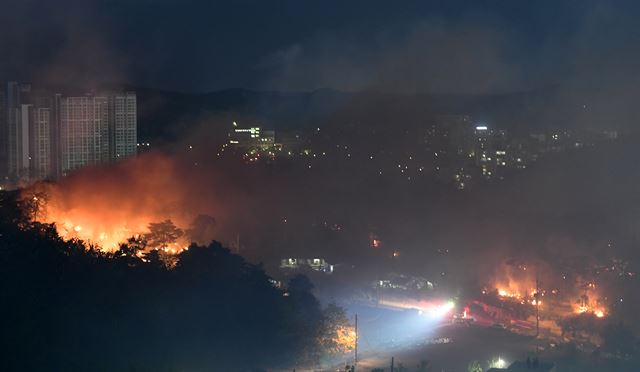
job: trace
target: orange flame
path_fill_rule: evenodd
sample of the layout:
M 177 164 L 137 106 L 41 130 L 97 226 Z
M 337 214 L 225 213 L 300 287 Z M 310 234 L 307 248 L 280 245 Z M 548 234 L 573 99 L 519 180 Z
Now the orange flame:
M 205 211 L 193 212 L 194 206 L 198 204 L 176 171 L 176 164 L 167 157 L 155 154 L 148 154 L 107 167 L 86 168 L 62 179 L 58 183 L 37 184 L 24 191 L 25 197 L 33 200 L 38 207 L 33 220 L 44 223 L 55 223 L 58 234 L 64 239 L 76 238 L 96 246 L 105 251 L 116 251 L 120 244 L 132 237 L 138 237 L 149 232 L 148 227 L 150 223 L 170 219 L 179 227 L 187 228 L 196 215 Z M 167 253 L 177 253 L 190 243 L 183 240 L 164 248 Z

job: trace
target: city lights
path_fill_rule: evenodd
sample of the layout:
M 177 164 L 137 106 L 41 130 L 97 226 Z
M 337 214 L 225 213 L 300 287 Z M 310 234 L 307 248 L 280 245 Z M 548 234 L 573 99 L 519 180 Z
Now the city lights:
M 638 69 L 640 62 L 640 1 L 498 2 L 460 1 L 365 2 L 167 1 L 10 1 L 2 9 L 0 43 L 0 223 L 0 290 L 2 301 L 2 371 L 388 371 L 547 372 L 566 371 L 640 371 L 640 200 Z

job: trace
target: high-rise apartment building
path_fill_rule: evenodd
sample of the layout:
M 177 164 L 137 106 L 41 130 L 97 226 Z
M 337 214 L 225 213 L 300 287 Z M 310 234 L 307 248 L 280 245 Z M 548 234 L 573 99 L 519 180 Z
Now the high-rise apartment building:
M 6 95 L 4 89 L 0 89 L 0 185 L 3 185 L 7 181 L 8 177 L 8 163 L 7 154 L 8 156 L 7 147 L 7 126 L 6 122 L 7 118 L 6 109 Z
M 109 107 L 110 131 L 111 135 L 110 142 L 111 145 L 110 152 L 111 159 L 117 160 L 129 157 L 135 155 L 137 150 L 137 100 L 135 92 L 128 92 L 121 94 L 115 94 L 109 97 Z
M 67 174 L 76 169 L 86 166 L 120 160 L 135 155 L 137 150 L 137 101 L 135 92 L 90 94 L 83 96 L 66 96 L 41 92 L 32 92 L 30 86 L 11 81 L 0 94 L 0 174 L 2 183 L 14 183 L 20 181 L 32 181 L 44 179 L 54 179 Z
M 60 101 L 59 114 L 60 118 L 59 133 L 60 139 L 61 171 L 64 176 L 70 171 L 89 165 L 109 162 L 109 133 L 108 96 L 87 95 L 82 97 L 63 97 Z
M 137 101 L 136 94 L 132 92 L 125 93 L 89 95 L 81 97 L 61 97 L 59 101 L 59 149 L 61 161 L 61 174 L 66 174 L 70 171 L 88 165 L 102 163 L 124 159 L 135 155 L 137 150 Z
M 23 121 L 24 111 L 22 105 L 30 103 L 30 97 L 31 89 L 30 85 L 22 84 L 15 82 L 8 82 L 5 98 L 5 106 L 6 118 L 5 122 L 7 169 L 8 178 L 19 179 L 25 176 L 25 166 L 24 147 L 25 141 L 28 142 L 28 120 L 23 126 Z M 26 169 L 28 169 L 28 155 L 27 158 L 27 164 Z
M 51 107 L 43 107 L 36 105 L 32 110 L 30 118 L 30 142 L 29 144 L 31 179 L 48 179 L 55 176 L 54 169 L 54 163 L 52 147 L 52 118 L 53 116 Z

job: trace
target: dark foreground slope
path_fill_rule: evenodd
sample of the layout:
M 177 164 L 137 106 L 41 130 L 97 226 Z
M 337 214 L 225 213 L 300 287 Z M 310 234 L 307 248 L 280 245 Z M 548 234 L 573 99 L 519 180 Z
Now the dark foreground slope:
M 17 206 L 16 194 L 2 193 L 0 201 L 0 318 L 1 326 L 0 347 L 3 351 L 2 370 L 59 371 L 161 371 L 248 370 L 313 362 L 321 351 L 318 342 L 323 320 L 322 310 L 308 288 L 292 289 L 289 296 L 272 286 L 262 269 L 231 253 L 216 242 L 206 247 L 194 245 L 179 255 L 174 269 L 168 270 L 155 252 L 146 256 L 146 262 L 136 257 L 135 248 L 125 247 L 110 255 L 87 249 L 79 242 L 62 242 L 51 225 L 30 224 Z

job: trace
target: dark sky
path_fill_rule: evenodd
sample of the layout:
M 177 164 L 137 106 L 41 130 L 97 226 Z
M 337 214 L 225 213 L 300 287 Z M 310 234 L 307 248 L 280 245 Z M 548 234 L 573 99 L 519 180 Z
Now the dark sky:
M 635 24 L 640 12 L 639 2 L 578 0 L 558 1 L 415 1 L 247 0 L 225 1 L 199 0 L 57 0 L 0 0 L 0 77 L 53 83 L 120 82 L 180 91 L 208 91 L 234 87 L 286 90 L 309 90 L 326 87 L 348 90 L 363 90 L 484 93 L 520 90 L 571 81 L 615 85 L 636 78 L 636 67 L 640 61 L 639 27 Z

